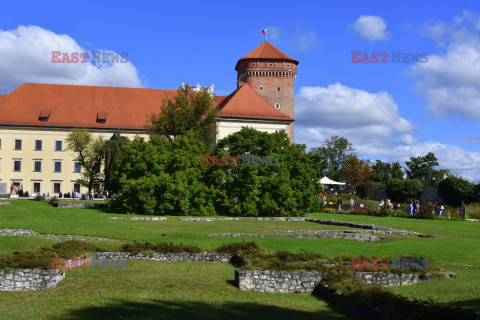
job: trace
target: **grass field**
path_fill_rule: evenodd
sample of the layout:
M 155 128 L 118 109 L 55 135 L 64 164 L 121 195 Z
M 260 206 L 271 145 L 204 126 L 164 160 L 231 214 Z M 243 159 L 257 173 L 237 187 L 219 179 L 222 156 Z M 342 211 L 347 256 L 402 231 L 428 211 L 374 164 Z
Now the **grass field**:
M 240 291 L 231 284 L 234 277 L 233 266 L 224 264 L 151 262 L 130 261 L 127 270 L 71 270 L 56 289 L 33 292 L 0 292 L 0 318 L 43 319 L 116 319 L 121 318 L 164 319 L 222 319 L 226 318 L 271 319 L 323 319 L 348 318 L 341 310 L 331 308 L 324 302 L 308 295 L 286 294 L 269 294 Z M 369 223 L 437 235 L 442 238 L 411 238 L 380 242 L 362 242 L 340 239 L 247 238 L 270 250 L 307 251 L 317 252 L 329 256 L 335 256 L 341 254 L 386 256 L 420 254 L 441 265 L 443 269 L 459 273 L 457 278 L 394 288 L 392 290 L 403 295 L 426 299 L 431 298 L 445 305 L 471 308 L 480 313 L 480 222 L 437 220 L 426 220 L 319 213 L 310 215 L 312 217 Z M 44 203 L 20 200 L 11 202 L 11 206 L 0 207 L 0 228 L 18 228 L 31 229 L 42 233 L 73 234 L 143 241 L 195 244 L 205 249 L 215 248 L 223 243 L 238 242 L 241 238 L 204 237 L 204 234 L 227 232 L 266 233 L 275 230 L 298 229 L 342 229 L 308 222 L 244 221 L 225 221 L 199 222 L 179 221 L 177 217 L 168 217 L 167 221 L 127 221 L 107 219 L 114 214 L 100 210 L 79 208 L 54 208 Z M 0 251 L 31 250 L 56 242 L 48 239 L 18 237 L 0 237 Z M 120 245 L 114 243 L 99 243 L 113 250 Z

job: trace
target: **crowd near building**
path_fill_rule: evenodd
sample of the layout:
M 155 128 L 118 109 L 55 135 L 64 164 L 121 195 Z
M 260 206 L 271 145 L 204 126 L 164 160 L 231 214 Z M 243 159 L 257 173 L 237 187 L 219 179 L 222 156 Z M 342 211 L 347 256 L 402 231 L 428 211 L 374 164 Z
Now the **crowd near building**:
M 148 137 L 146 125 L 151 115 L 159 112 L 164 99 L 173 97 L 177 90 L 90 86 L 26 83 L 13 91 L 0 97 L 0 194 L 8 193 L 14 198 L 20 193 L 55 195 L 67 193 L 87 193 L 87 188 L 78 183 L 82 169 L 73 152 L 66 150 L 66 139 L 72 128 L 86 128 L 95 136 L 101 136 L 108 140 L 115 131 L 119 130 L 121 134 L 131 139 L 136 135 Z M 214 106 L 220 109 L 217 125 L 217 140 L 239 131 L 244 125 L 267 133 L 285 129 L 293 143 L 294 103 L 294 87 L 298 62 L 267 42 L 263 43 L 238 61 L 235 68 L 237 72 L 237 89 L 228 96 L 214 96 Z M 96 185 L 93 192 L 101 192 L 101 185 Z M 213 95 L 213 85 L 209 90 Z

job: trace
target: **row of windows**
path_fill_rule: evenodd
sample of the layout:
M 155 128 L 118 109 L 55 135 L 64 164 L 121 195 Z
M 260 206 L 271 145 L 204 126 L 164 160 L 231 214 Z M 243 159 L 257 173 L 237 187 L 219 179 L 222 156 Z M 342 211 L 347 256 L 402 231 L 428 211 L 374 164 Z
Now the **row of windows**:
M 43 148 L 43 141 L 41 140 L 35 140 L 35 151 L 41 151 Z M 54 150 L 57 151 L 62 151 L 63 149 L 63 143 L 61 140 L 57 140 L 56 142 L 55 140 L 55 145 Z M 15 139 L 14 150 L 22 150 L 22 139 Z M 0 150 L 1 148 L 1 138 L 0 140 Z
M 42 170 L 42 161 L 40 160 L 34 160 L 34 172 L 41 172 Z M 22 168 L 22 160 L 14 160 L 14 167 L 13 171 L 20 172 Z M 62 162 L 60 161 L 54 161 L 54 172 L 61 172 L 62 170 Z M 74 172 L 77 173 L 81 172 L 81 166 L 79 162 L 74 162 Z
M 259 91 L 263 91 L 263 86 L 260 86 L 259 89 Z M 277 91 L 279 92 L 280 91 L 280 87 L 277 87 Z
M 42 193 L 41 184 L 40 182 L 33 182 L 33 190 L 34 194 Z M 60 182 L 57 182 L 53 183 L 53 192 L 56 193 L 60 193 L 61 191 L 61 184 Z M 81 187 L 79 183 L 74 183 L 73 186 L 73 192 L 80 193 L 80 187 Z

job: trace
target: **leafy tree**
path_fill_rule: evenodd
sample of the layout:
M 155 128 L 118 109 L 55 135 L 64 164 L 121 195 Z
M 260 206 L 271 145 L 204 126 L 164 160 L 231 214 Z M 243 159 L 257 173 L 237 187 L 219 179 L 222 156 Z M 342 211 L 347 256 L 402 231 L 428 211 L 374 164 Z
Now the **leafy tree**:
M 359 184 L 356 189 L 357 196 L 361 197 L 359 198 L 373 199 L 375 195 L 375 191 L 380 188 L 380 186 L 378 182 L 371 181 L 367 181 Z
M 354 155 L 347 156 L 347 158 L 343 167 L 342 173 L 346 180 L 347 185 L 352 188 L 356 188 L 359 184 L 367 181 L 371 179 L 374 175 L 371 162 L 368 160 L 364 160 L 358 159 L 358 157 Z
M 104 141 L 101 137 L 95 138 L 85 129 L 74 128 L 68 135 L 66 140 L 67 144 L 67 149 L 75 153 L 75 161 L 79 162 L 82 169 L 81 174 L 82 178 L 78 180 L 78 183 L 88 187 L 88 193 L 93 189 L 94 184 L 103 182 L 103 175 L 101 171 L 101 167 L 104 157 Z
M 120 155 L 122 145 L 124 145 L 128 140 L 128 138 L 120 135 L 120 132 L 117 130 L 110 139 L 105 141 L 104 146 L 104 155 L 105 160 L 104 163 L 104 185 L 106 190 L 117 193 L 119 189 L 119 181 L 115 180 L 112 180 L 113 170 L 118 159 Z
M 113 177 L 114 181 L 119 181 L 121 194 L 112 204 L 114 208 L 120 211 L 143 214 L 196 215 L 207 215 L 215 213 L 212 201 L 213 191 L 202 182 L 202 173 L 201 156 L 208 151 L 204 143 L 198 140 L 191 131 L 170 142 L 166 136 L 151 135 L 150 140 L 146 141 L 142 138 L 138 137 L 131 141 L 127 141 L 122 147 L 120 156 L 115 166 Z
M 375 164 L 372 167 L 374 174 L 373 180 L 380 183 L 384 187 L 388 181 L 392 179 L 403 179 L 404 174 L 401 166 L 399 162 L 392 163 L 384 162 L 380 160 L 376 160 Z
M 454 207 L 458 207 L 463 204 L 461 203 L 468 204 L 475 201 L 475 185 L 471 183 L 465 179 L 458 177 L 450 176 L 440 182 L 438 187 L 439 191 L 439 195 L 444 199 L 445 203 L 449 205 Z
M 436 158 L 434 154 L 430 152 L 426 156 L 422 157 L 411 157 L 410 160 L 405 162 L 406 166 L 407 166 L 406 173 L 408 179 L 417 179 L 421 181 L 425 186 L 437 186 L 440 181 L 448 174 L 448 170 L 436 170 L 435 168 L 439 165 Z
M 161 109 L 159 113 L 151 116 L 150 123 L 147 127 L 154 133 L 160 135 L 164 135 L 171 141 L 180 135 L 184 135 L 189 131 L 193 131 L 198 139 L 209 145 L 214 145 L 216 137 L 216 124 L 215 119 L 217 118 L 219 111 L 213 104 L 213 98 L 205 88 L 203 91 L 195 91 L 188 85 L 183 85 L 178 88 L 176 96 L 164 99 Z
M 351 155 L 354 150 L 353 146 L 346 138 L 337 136 L 332 136 L 331 138 L 325 140 L 322 146 L 311 149 L 312 153 L 318 154 L 323 158 L 327 160 L 328 166 L 326 171 L 326 175 L 332 179 L 338 181 L 343 179 L 342 171 L 345 163 L 349 155 Z
M 386 192 L 389 198 L 393 201 L 402 203 L 406 202 L 410 202 L 418 198 L 423 190 L 424 186 L 419 180 L 415 179 L 390 179 L 386 184 Z
M 205 178 L 208 185 L 215 186 L 216 193 L 215 198 L 217 213 L 221 214 L 239 216 L 298 216 L 310 212 L 314 212 L 320 209 L 321 203 L 317 197 L 322 188 L 318 182 L 323 175 L 325 165 L 316 155 L 306 152 L 304 145 L 291 144 L 287 135 L 284 131 L 269 134 L 249 128 L 243 128 L 238 132 L 232 134 L 218 142 L 213 154 L 219 156 L 227 154 L 240 157 L 238 166 L 220 167 L 206 167 L 206 174 Z M 249 165 L 245 163 L 242 156 L 252 156 L 279 157 L 275 165 Z

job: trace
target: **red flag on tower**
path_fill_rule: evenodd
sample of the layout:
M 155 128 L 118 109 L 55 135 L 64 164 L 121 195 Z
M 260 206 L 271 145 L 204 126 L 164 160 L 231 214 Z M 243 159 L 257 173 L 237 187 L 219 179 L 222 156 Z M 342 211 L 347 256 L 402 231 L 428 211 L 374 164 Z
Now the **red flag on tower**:
M 262 31 L 265 36 L 265 41 L 267 41 L 267 28 L 263 29 Z

